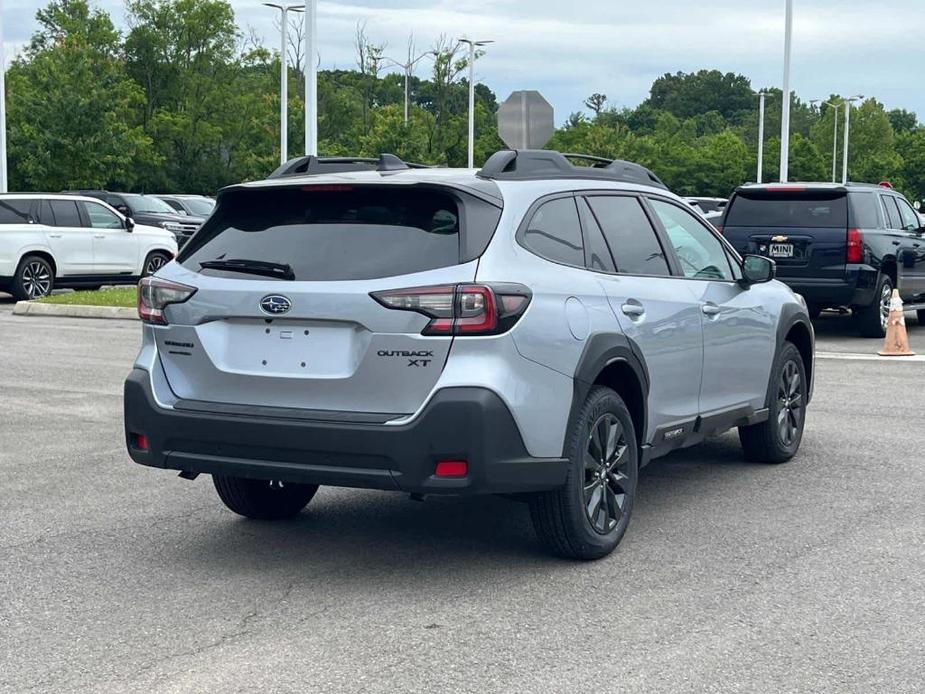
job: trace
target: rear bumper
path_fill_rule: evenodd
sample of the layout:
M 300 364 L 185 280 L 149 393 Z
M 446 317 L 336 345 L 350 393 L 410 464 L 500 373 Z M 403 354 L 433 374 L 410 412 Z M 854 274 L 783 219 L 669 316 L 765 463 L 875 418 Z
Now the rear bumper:
M 484 388 L 448 388 L 437 392 L 422 412 L 410 423 L 396 426 L 350 422 L 336 422 L 168 409 L 158 406 L 153 398 L 148 371 L 134 369 L 124 385 L 124 415 L 126 444 L 130 457 L 139 464 L 182 471 L 337 486 L 390 490 L 427 494 L 464 494 L 515 493 L 553 489 L 564 484 L 568 462 L 564 460 L 529 457 L 511 413 L 496 394 Z M 468 476 L 461 478 L 436 478 L 433 473 L 438 460 L 467 460 Z M 143 434 L 148 440 L 148 451 L 140 451 L 132 445 L 136 434 Z
M 833 278 L 789 277 L 780 272 L 777 278 L 805 298 L 807 303 L 823 306 L 867 306 L 874 302 L 878 270 L 868 265 L 847 265 L 844 277 Z

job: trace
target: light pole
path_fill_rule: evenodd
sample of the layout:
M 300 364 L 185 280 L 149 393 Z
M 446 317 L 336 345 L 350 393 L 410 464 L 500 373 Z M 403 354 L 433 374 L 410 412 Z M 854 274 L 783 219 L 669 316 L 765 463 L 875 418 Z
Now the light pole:
M 791 103 L 790 77 L 793 9 L 792 0 L 786 0 L 784 58 L 783 95 L 781 127 L 780 176 L 780 182 L 787 182 L 789 174 L 790 109 Z
M 811 100 L 810 103 L 813 104 L 818 103 L 827 105 L 833 108 L 834 120 L 833 142 L 832 163 L 832 182 L 835 183 L 836 179 L 837 146 L 838 124 L 838 109 L 841 105 L 841 103 L 829 102 L 822 100 Z
M 457 40 L 461 43 L 466 43 L 469 47 L 469 90 L 468 141 L 468 168 L 474 168 L 475 104 L 474 65 L 476 57 L 476 51 L 477 47 L 481 47 L 494 42 L 490 40 L 475 41 L 469 39 L 464 38 Z
M 403 69 L 404 73 L 404 123 L 407 128 L 409 121 L 410 81 L 414 67 L 418 62 L 429 55 L 433 55 L 433 51 L 428 51 L 414 58 L 414 46 L 413 41 L 409 41 L 407 61 L 403 63 L 390 57 L 384 57 L 384 59 Z
M 287 15 L 289 11 L 300 12 L 304 11 L 304 7 L 300 5 L 286 5 L 264 2 L 264 5 L 280 11 L 281 32 L 280 57 L 281 66 L 280 89 L 280 153 L 281 163 L 285 163 L 288 159 L 288 72 L 287 49 L 288 25 Z
M 765 91 L 758 92 L 759 100 L 759 115 L 758 138 L 757 173 L 757 183 L 762 183 L 763 173 L 763 160 L 764 140 L 765 118 L 765 102 L 768 95 Z
M 842 183 L 847 185 L 848 179 L 848 159 L 849 143 L 850 121 L 850 110 L 852 102 L 863 99 L 864 95 L 855 95 L 855 96 L 844 99 L 845 113 L 844 140 L 843 149 L 843 168 Z
M 316 56 L 317 34 L 317 18 L 316 13 L 318 0 L 305 0 L 304 8 L 305 60 L 305 69 L 304 73 L 305 85 L 305 155 L 317 155 L 317 142 L 318 138 L 317 125 L 317 69 Z

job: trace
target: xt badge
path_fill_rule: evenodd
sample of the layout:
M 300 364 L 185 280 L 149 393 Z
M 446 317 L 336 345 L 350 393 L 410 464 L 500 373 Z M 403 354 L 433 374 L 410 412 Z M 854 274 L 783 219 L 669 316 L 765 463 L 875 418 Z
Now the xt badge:
M 431 363 L 433 355 L 433 351 L 416 351 L 394 350 L 380 350 L 376 353 L 381 357 L 401 357 L 408 358 L 407 367 L 426 367 Z

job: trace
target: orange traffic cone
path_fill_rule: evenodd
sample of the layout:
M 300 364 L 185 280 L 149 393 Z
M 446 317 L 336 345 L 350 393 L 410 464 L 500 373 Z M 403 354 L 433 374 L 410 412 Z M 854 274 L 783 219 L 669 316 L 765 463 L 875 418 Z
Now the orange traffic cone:
M 890 312 L 887 323 L 887 330 L 883 348 L 878 354 L 882 356 L 911 356 L 915 354 L 910 350 L 903 309 L 903 304 L 897 289 L 893 289 L 889 308 Z

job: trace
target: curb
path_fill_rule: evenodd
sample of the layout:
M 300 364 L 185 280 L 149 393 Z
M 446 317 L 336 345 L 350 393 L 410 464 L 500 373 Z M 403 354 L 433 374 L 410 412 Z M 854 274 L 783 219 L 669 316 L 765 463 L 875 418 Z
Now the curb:
M 138 320 L 137 309 L 125 307 L 75 305 L 43 303 L 28 301 L 18 301 L 14 306 L 12 313 L 18 315 L 69 317 L 84 318 L 134 320 Z

